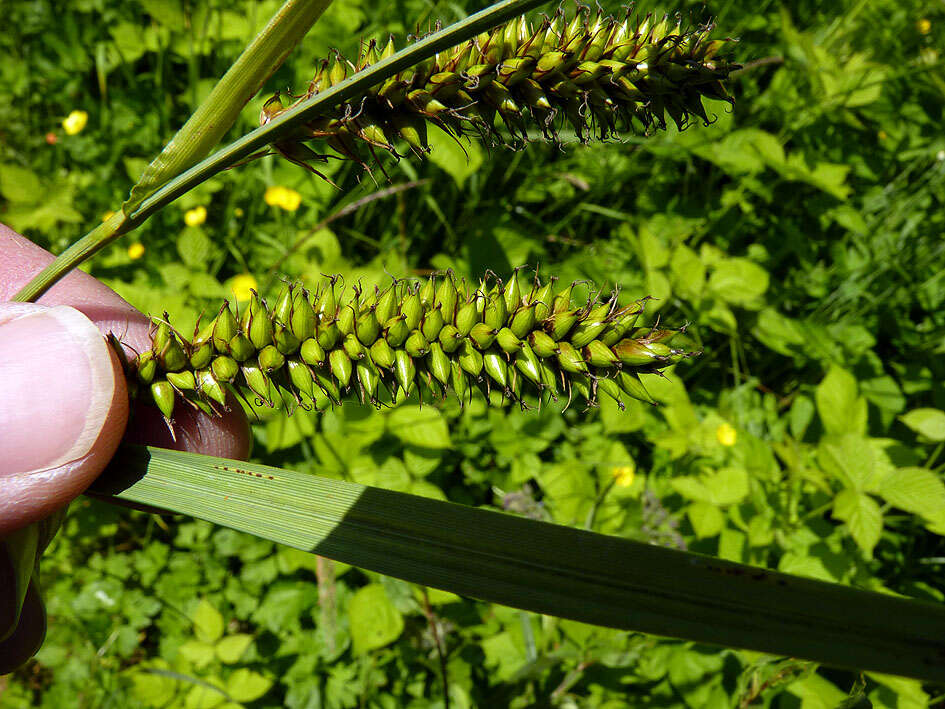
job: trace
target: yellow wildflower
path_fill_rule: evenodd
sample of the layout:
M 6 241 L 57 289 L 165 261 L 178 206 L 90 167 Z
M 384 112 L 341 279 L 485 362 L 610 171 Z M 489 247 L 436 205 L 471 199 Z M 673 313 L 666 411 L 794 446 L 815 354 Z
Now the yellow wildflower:
M 614 466 L 612 469 L 612 474 L 615 480 L 615 484 L 621 487 L 628 487 L 632 485 L 635 477 L 635 465 L 631 463 L 631 464 L 619 466 Z
M 236 301 L 245 301 L 250 299 L 252 295 L 251 291 L 258 290 L 258 283 L 252 274 L 241 274 L 232 278 L 230 282 L 230 291 Z
M 296 190 L 281 186 L 274 186 L 267 188 L 264 197 L 265 202 L 270 206 L 276 206 L 288 211 L 293 211 L 297 210 L 301 202 L 301 196 Z
M 234 209 L 234 215 L 239 218 L 244 216 L 244 211 L 242 208 L 238 207 Z
M 931 21 L 926 18 L 920 18 L 916 23 L 916 28 L 919 34 L 926 35 L 930 33 L 931 29 Z
M 729 447 L 735 445 L 737 438 L 737 433 L 734 427 L 726 422 L 718 426 L 716 430 L 716 438 L 721 445 Z
M 63 120 L 62 124 L 63 128 L 68 135 L 76 135 L 84 129 L 88 121 L 88 116 L 87 112 L 80 110 L 74 110 Z
M 207 215 L 207 211 L 205 207 L 201 205 L 185 212 L 184 219 L 185 224 L 190 227 L 195 227 L 205 223 Z
M 128 255 L 131 260 L 136 260 L 142 257 L 145 251 L 145 248 L 143 244 L 139 242 L 135 242 L 128 247 L 127 252 Z

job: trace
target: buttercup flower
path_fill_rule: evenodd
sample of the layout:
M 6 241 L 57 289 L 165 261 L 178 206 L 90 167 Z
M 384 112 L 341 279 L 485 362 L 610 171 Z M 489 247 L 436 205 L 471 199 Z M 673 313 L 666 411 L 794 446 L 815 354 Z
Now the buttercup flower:
M 136 260 L 142 257 L 145 252 L 145 248 L 143 244 L 139 242 L 137 242 L 130 245 L 127 250 L 127 254 L 131 260 Z
M 735 445 L 737 438 L 737 432 L 729 423 L 725 422 L 718 426 L 716 430 L 716 438 L 721 445 L 729 447 Z
M 231 280 L 230 287 L 230 291 L 237 301 L 245 301 L 251 299 L 253 290 L 258 290 L 258 283 L 252 274 L 241 274 L 236 276 Z
M 916 28 L 919 34 L 926 35 L 930 33 L 931 29 L 931 21 L 926 18 L 920 18 L 916 23 Z
M 265 202 L 270 206 L 276 206 L 287 211 L 293 211 L 297 210 L 301 202 L 301 195 L 295 190 L 281 186 L 272 186 L 267 189 L 264 195 Z
M 612 472 L 616 485 L 622 487 L 628 487 L 632 485 L 635 477 L 635 466 L 632 464 L 628 465 L 618 466 L 613 467 Z
M 88 121 L 88 116 L 87 112 L 80 110 L 73 110 L 62 123 L 63 128 L 68 135 L 76 135 L 84 129 Z
M 205 223 L 207 215 L 207 211 L 205 207 L 201 205 L 185 212 L 184 219 L 186 225 L 190 227 L 195 227 Z

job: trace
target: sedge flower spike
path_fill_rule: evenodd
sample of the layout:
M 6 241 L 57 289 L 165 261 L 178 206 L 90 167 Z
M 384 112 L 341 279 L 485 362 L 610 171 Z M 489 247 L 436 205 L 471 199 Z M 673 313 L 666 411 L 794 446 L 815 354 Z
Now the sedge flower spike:
M 702 98 L 732 101 L 722 83 L 738 65 L 719 56 L 732 40 L 709 39 L 711 25 L 685 30 L 677 19 L 625 16 L 621 21 L 581 7 L 570 19 L 562 10 L 533 28 L 522 16 L 401 72 L 370 89 L 366 95 L 343 103 L 312 119 L 273 147 L 288 159 L 312 169 L 310 162 L 328 159 L 305 144 L 309 140 L 323 140 L 337 153 L 366 167 L 366 159 L 381 149 L 398 156 L 396 144 L 402 141 L 418 156 L 429 151 L 426 126 L 433 124 L 453 135 L 478 134 L 486 141 L 519 145 L 527 141 L 529 127 L 535 127 L 546 139 L 557 140 L 557 128 L 569 124 L 582 142 L 594 136 L 604 139 L 628 132 L 647 133 L 666 126 L 666 114 L 682 130 L 694 116 L 709 124 Z M 338 55 L 322 62 L 305 92 L 288 103 L 278 94 L 265 104 L 260 119 L 263 125 L 290 108 L 343 81 L 348 76 L 394 54 L 393 38 L 383 48 L 373 41 L 363 45 L 354 63 Z M 511 137 L 509 142 L 495 127 L 500 122 Z
M 153 346 L 127 365 L 130 389 L 155 403 L 169 420 L 181 399 L 210 413 L 225 405 L 227 390 L 253 395 L 258 405 L 284 405 L 290 413 L 298 406 L 323 410 L 352 396 L 375 405 L 398 402 L 418 390 L 422 398 L 443 398 L 450 390 L 464 403 L 476 389 L 527 405 L 523 397 L 531 393 L 540 399 L 579 396 L 593 406 L 602 392 L 617 401 L 622 409 L 624 397 L 654 403 L 638 375 L 658 371 L 693 354 L 668 346 L 679 330 L 638 325 L 647 298 L 619 307 L 616 292 L 604 301 L 572 302 L 574 283 L 555 293 L 553 280 L 523 288 L 518 279 L 484 281 L 473 287 L 447 273 L 421 282 L 396 281 L 384 290 L 345 289 L 337 276 L 327 279 L 313 294 L 296 284 L 285 286 L 273 305 L 255 294 L 235 312 L 225 303 L 213 319 L 197 326 L 192 337 L 184 337 L 165 319 L 154 321 Z

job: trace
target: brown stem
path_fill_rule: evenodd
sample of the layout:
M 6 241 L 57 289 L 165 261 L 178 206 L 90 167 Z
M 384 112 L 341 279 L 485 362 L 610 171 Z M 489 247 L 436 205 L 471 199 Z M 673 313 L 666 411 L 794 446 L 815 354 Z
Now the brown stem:
M 450 709 L 449 691 L 447 667 L 445 654 L 437 627 L 436 619 L 429 601 L 429 596 L 426 587 L 422 587 L 423 603 L 423 609 L 428 621 L 429 626 L 433 637 L 439 661 L 441 674 L 441 680 L 443 689 L 444 709 Z
M 324 629 L 326 645 L 329 655 L 335 654 L 336 618 L 336 594 L 334 561 L 321 556 L 317 556 L 316 573 L 318 584 L 318 592 L 320 611 L 320 623 Z

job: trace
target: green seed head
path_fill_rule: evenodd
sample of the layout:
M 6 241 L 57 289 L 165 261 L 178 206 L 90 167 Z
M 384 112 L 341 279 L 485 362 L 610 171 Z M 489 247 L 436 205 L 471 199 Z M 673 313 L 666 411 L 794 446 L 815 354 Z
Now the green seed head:
M 226 406 L 226 392 L 220 381 L 216 378 L 211 370 L 203 370 L 197 373 L 197 385 L 199 394 L 222 406 Z
M 444 318 L 441 306 L 436 306 L 426 312 L 421 325 L 421 332 L 428 341 L 432 341 L 436 339 L 444 325 Z
M 445 323 L 452 323 L 456 314 L 458 298 L 458 292 L 454 282 L 452 273 L 450 271 L 441 281 L 436 293 L 434 301 L 434 305 L 439 307 Z
M 239 332 L 239 327 L 237 322 L 229 307 L 228 303 L 224 302 L 218 315 L 214 321 L 212 333 L 212 342 L 215 348 L 219 352 L 228 352 L 229 342 Z
M 285 357 L 274 345 L 268 345 L 259 352 L 258 361 L 260 369 L 265 373 L 269 373 L 282 368 L 285 363 Z
M 402 315 L 391 319 L 385 324 L 385 337 L 388 343 L 392 347 L 400 347 L 405 342 L 411 331 L 410 327 L 408 326 L 406 316 Z
M 389 370 L 394 366 L 395 356 L 393 349 L 386 339 L 378 338 L 371 347 L 369 352 L 372 360 L 377 366 L 382 367 Z
M 165 380 L 155 381 L 151 386 L 150 391 L 153 401 L 163 415 L 166 420 L 170 420 L 173 414 L 175 393 L 171 384 Z
M 336 349 L 331 352 L 329 356 L 329 366 L 332 373 L 342 387 L 347 387 L 351 378 L 352 372 L 352 360 L 344 349 Z
M 665 127 L 667 115 L 681 130 L 695 118 L 708 123 L 702 98 L 729 100 L 723 83 L 738 66 L 718 55 L 732 44 L 727 40 L 711 40 L 709 25 L 693 29 L 633 17 L 631 12 L 617 19 L 581 10 L 566 19 L 560 10 L 552 19 L 532 28 L 521 16 L 480 35 L 476 39 L 442 51 L 419 65 L 404 69 L 362 95 L 309 118 L 306 129 L 280 140 L 274 147 L 287 158 L 301 165 L 324 160 L 326 156 L 309 148 L 303 141 L 324 140 L 336 153 L 365 167 L 379 148 L 399 156 L 399 140 L 418 156 L 428 152 L 427 125 L 432 124 L 455 136 L 479 134 L 487 141 L 517 146 L 528 140 L 529 127 L 536 127 L 546 139 L 557 141 L 557 131 L 563 124 L 573 129 L 583 142 L 593 137 L 604 139 L 627 133 L 649 133 Z M 395 52 L 392 39 L 380 53 L 375 42 L 362 43 L 358 58 L 350 63 L 339 56 L 321 62 L 306 90 L 291 105 L 275 97 L 265 104 L 260 119 L 265 124 L 299 103 L 338 84 L 351 69 L 368 67 Z M 422 296 L 425 307 L 436 300 L 433 292 Z M 510 301 L 509 311 L 520 305 Z
M 560 300 L 571 286 L 552 298 L 552 285 L 536 281 L 524 295 L 511 280 L 505 286 L 490 279 L 471 293 L 450 274 L 418 284 L 397 283 L 383 291 L 345 291 L 338 277 L 329 279 L 312 302 L 299 286 L 284 288 L 273 309 L 255 294 L 238 321 L 226 306 L 188 342 L 165 319 L 155 323 L 153 346 L 133 362 L 125 362 L 132 385 L 137 383 L 170 420 L 176 396 L 210 413 L 227 404 L 226 387 L 251 392 L 261 404 L 284 403 L 288 412 L 308 400 L 319 412 L 351 395 L 379 406 L 384 392 L 396 403 L 419 389 L 422 396 L 442 397 L 451 389 L 465 402 L 475 388 L 498 399 L 520 400 L 530 393 L 539 397 L 584 396 L 593 404 L 602 392 L 620 402 L 623 396 L 653 402 L 640 381 L 639 373 L 656 371 L 692 355 L 666 344 L 677 330 L 636 328 L 646 299 L 618 308 L 615 294 L 609 301 L 577 304 Z M 389 315 L 382 325 L 378 313 Z
M 316 315 L 303 289 L 298 287 L 293 296 L 292 307 L 289 322 L 289 330 L 299 342 L 301 342 L 314 336 L 316 328 Z
M 222 382 L 233 382 L 236 378 L 239 372 L 239 367 L 235 359 L 225 355 L 222 355 L 215 358 L 211 365 L 210 371 L 215 379 Z
M 248 305 L 244 312 L 242 326 L 244 332 L 257 351 L 273 343 L 273 330 L 270 315 L 265 305 L 254 291 Z
M 166 372 L 167 381 L 176 389 L 183 391 L 190 391 L 196 389 L 196 380 L 193 371 L 189 370 L 179 372 Z

